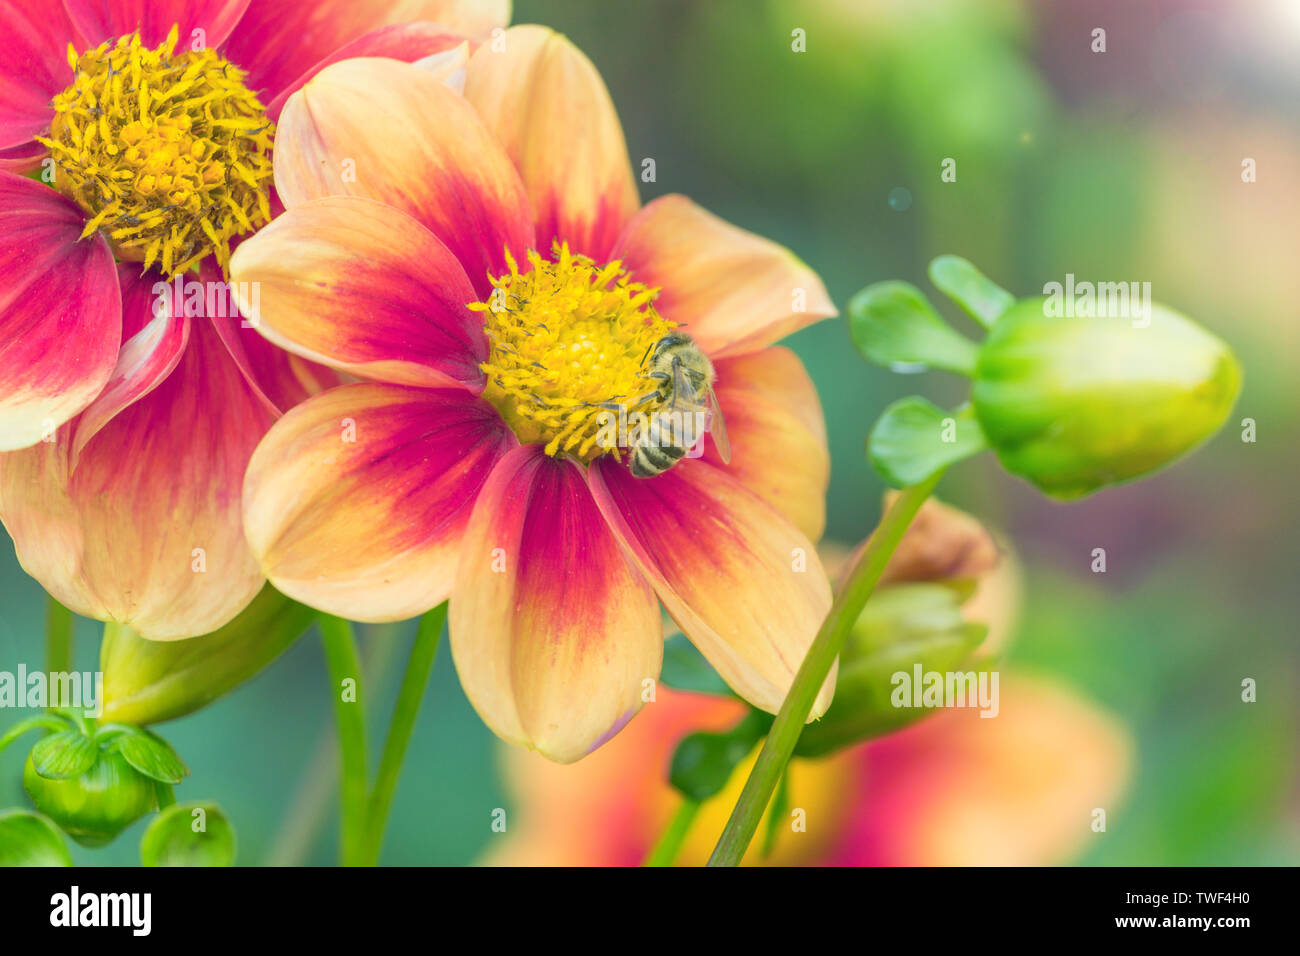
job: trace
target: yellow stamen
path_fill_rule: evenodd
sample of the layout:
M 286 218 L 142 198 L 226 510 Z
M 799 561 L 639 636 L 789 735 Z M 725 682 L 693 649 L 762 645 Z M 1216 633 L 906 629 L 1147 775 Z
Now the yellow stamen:
M 621 407 L 628 416 L 637 411 L 649 416 L 662 404 L 655 380 L 646 377 L 651 347 L 676 326 L 657 314 L 652 304 L 659 290 L 631 281 L 619 260 L 599 268 L 589 257 L 571 253 L 567 244 L 555 244 L 549 261 L 533 250 L 528 253 L 528 269 L 522 273 L 507 249 L 508 274 L 490 279 L 495 289 L 487 301 L 468 305 L 481 313 L 492 351 L 481 367 L 489 379 L 483 396 L 493 403 L 524 444 L 544 444 L 548 455 L 567 454 L 586 462 L 607 453 L 619 454 L 617 445 L 604 441 Z
M 68 61 L 75 73 L 74 83 L 53 99 L 54 115 L 49 137 L 38 137 L 56 162 L 55 186 L 83 209 L 88 217 L 83 237 L 101 228 L 120 259 L 158 265 L 168 276 L 186 270 L 212 252 L 226 273 L 231 239 L 268 222 L 274 128 L 257 96 L 244 85 L 244 74 L 212 50 L 175 52 L 179 29 L 175 25 L 158 49 L 145 49 L 137 32 L 80 54 L 69 46 Z

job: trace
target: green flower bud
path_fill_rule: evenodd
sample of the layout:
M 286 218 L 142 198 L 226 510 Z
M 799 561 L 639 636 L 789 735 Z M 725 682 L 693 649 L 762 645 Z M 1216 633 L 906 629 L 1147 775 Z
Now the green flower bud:
M 252 677 L 287 649 L 312 623 L 316 612 L 282 595 L 268 584 L 245 610 L 223 628 L 209 634 L 184 640 L 162 642 L 143 639 L 121 624 L 106 624 L 101 651 L 101 669 L 104 675 L 104 720 L 146 725 L 182 716 L 199 709 Z
M 947 584 L 933 583 L 896 584 L 874 594 L 853 626 L 840 657 L 835 699 L 822 719 L 805 726 L 795 751 L 799 756 L 816 757 L 898 729 L 935 712 L 929 709 L 895 706 L 892 699 L 896 687 L 895 674 L 911 674 L 918 663 L 924 672 L 960 671 L 987 634 L 985 625 L 966 622 L 961 605 L 974 588 L 971 581 Z
M 986 439 L 1008 471 L 1026 479 L 1053 498 L 1068 499 L 1084 496 L 1106 485 L 1132 480 L 1161 468 L 1210 437 L 1227 420 L 1240 388 L 1241 368 L 1226 344 L 1178 313 L 1153 303 L 1139 320 L 1110 317 L 1067 317 L 1048 314 L 1047 299 L 1022 300 L 1000 316 L 977 353 L 972 399 L 975 416 Z
M 236 856 L 236 838 L 234 828 L 218 806 L 207 801 L 183 804 L 174 804 L 161 811 L 148 827 L 141 841 L 141 858 L 144 866 L 232 866 Z
M 66 833 L 83 846 L 94 847 L 108 844 L 123 830 L 155 807 L 157 800 L 155 781 L 137 771 L 118 750 L 101 752 L 90 768 L 78 776 L 56 779 L 43 776 L 37 772 L 32 755 L 28 757 L 24 771 L 24 786 L 37 809 L 57 823 Z

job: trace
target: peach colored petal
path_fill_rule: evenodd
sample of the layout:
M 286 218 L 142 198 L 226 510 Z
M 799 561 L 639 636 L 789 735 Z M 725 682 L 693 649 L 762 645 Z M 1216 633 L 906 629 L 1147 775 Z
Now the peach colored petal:
M 511 13 L 511 0 L 255 0 L 224 46 L 223 53 L 249 74 L 250 87 L 268 91 L 267 102 L 313 67 L 373 30 L 424 21 L 438 26 L 444 32 L 485 40 L 494 29 L 506 27 Z M 381 55 L 393 56 L 392 50 Z
M 13 539 L 21 565 L 60 601 L 82 615 L 126 623 L 146 638 L 168 640 L 208 633 L 232 619 L 258 592 L 264 581 L 243 538 L 240 520 L 240 487 L 249 455 L 270 421 L 207 322 L 196 321 L 180 363 L 160 385 L 113 416 L 82 449 L 75 471 L 69 465 L 74 424 L 60 428 L 56 441 L 0 456 L 0 516 Z
M 825 526 L 825 498 L 831 472 L 823 414 L 817 391 L 798 357 L 787 349 L 776 347 L 741 356 L 720 359 L 715 365 L 718 376 L 716 390 L 730 438 L 732 463 L 724 465 L 712 443 L 706 443 L 705 460 L 724 469 L 780 512 L 813 542 L 820 538 Z
M 567 241 L 572 249 L 603 262 L 624 225 L 638 209 L 639 199 L 618 114 L 601 77 L 588 58 L 565 37 L 542 26 L 529 25 L 510 28 L 497 42 L 483 44 L 471 57 L 464 92 L 519 169 L 532 202 L 537 224 L 538 249 L 548 254 L 555 239 Z
M 318 394 L 291 410 L 270 430 L 251 458 L 244 487 L 244 525 L 249 543 L 270 581 L 285 594 L 325 611 L 364 621 L 402 620 L 424 612 L 446 599 L 451 592 L 461 535 L 477 496 L 493 465 L 513 440 L 492 407 L 461 390 L 432 390 L 362 382 Z
M 491 293 L 487 275 L 506 272 L 505 248 L 509 247 L 519 259 L 534 241 L 527 195 L 516 171 L 467 102 L 434 75 L 411 64 L 386 59 L 362 58 L 333 63 L 287 100 L 278 126 L 274 159 L 276 187 L 287 210 L 326 196 L 350 195 L 372 198 L 410 214 L 441 240 L 462 264 L 481 300 Z
M 819 277 L 786 248 L 728 223 L 680 195 L 668 195 L 649 203 L 632 219 L 616 243 L 613 256 L 622 259 L 636 281 L 663 288 L 655 306 L 664 317 L 681 324 L 706 353 L 716 357 L 758 350 L 801 328 L 837 314 Z
M 634 479 L 625 465 L 608 457 L 597 460 L 590 469 L 592 491 L 598 506 L 675 621 L 734 690 L 756 707 L 776 713 L 831 604 L 831 589 L 811 541 L 766 502 L 720 468 L 698 460 L 686 460 L 654 479 Z M 819 717 L 831 703 L 836 673 L 833 669 L 819 694 L 811 716 Z
M 46 185 L 6 172 L 0 172 L 0 451 L 22 448 L 52 437 L 55 429 L 87 407 L 109 380 L 117 360 L 122 328 L 122 304 L 112 252 L 99 234 L 78 241 L 84 222 L 80 209 Z
M 268 340 L 301 356 L 362 377 L 399 384 L 481 389 L 486 378 L 478 366 L 488 357 L 482 321 L 466 305 L 477 298 L 463 268 L 442 242 L 410 216 L 384 204 L 357 197 L 333 197 L 311 201 L 294 207 L 240 245 L 231 259 L 231 277 L 245 313 Z
M 451 648 L 463 688 L 484 721 L 499 735 L 564 764 L 579 759 L 616 733 L 641 707 L 645 688 L 654 686 L 662 660 L 662 626 L 658 602 L 640 574 L 633 569 L 597 509 L 580 468 L 571 461 L 549 458 L 537 444 L 517 447 L 500 461 L 482 490 L 464 537 L 449 617 Z

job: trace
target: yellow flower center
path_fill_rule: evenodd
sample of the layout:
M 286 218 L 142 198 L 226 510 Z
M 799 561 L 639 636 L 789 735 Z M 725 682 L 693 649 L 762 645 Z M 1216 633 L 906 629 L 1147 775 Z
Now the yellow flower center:
M 647 376 L 650 351 L 676 325 L 657 314 L 652 304 L 660 290 L 631 281 L 619 260 L 600 267 L 588 257 L 571 253 L 567 244 L 555 244 L 550 262 L 534 251 L 528 253 L 529 270 L 522 272 L 507 250 L 508 274 L 492 278 L 494 289 L 488 301 L 469 304 L 471 309 L 482 312 L 491 353 L 481 367 L 489 379 L 484 393 L 524 444 L 545 444 L 547 455 L 568 454 L 586 463 L 606 453 L 619 454 L 618 446 L 608 440 L 620 410 L 629 415 L 636 411 L 650 417 L 663 403 L 656 380 Z
M 52 100 L 55 113 L 48 138 L 38 138 L 55 159 L 55 188 L 76 202 L 90 217 L 82 237 L 102 228 L 119 259 L 157 265 L 169 276 L 187 269 L 212 251 L 225 272 L 229 262 L 229 240 L 269 221 L 268 189 L 272 178 L 271 151 L 274 129 L 257 97 L 243 84 L 244 73 L 214 52 L 204 49 L 174 53 L 179 31 L 175 25 L 158 49 L 145 49 L 137 32 L 101 45 L 78 56 L 70 46 L 68 60 L 76 75 L 72 84 Z

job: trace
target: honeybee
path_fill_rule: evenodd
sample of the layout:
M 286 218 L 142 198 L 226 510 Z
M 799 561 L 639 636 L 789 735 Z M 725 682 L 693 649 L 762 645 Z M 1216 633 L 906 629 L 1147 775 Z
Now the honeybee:
M 724 463 L 730 463 L 731 453 L 724 420 L 712 386 L 716 376 L 712 363 L 686 334 L 674 331 L 655 342 L 648 351 L 649 367 L 646 377 L 658 380 L 656 390 L 649 397 L 659 397 L 667 406 L 657 411 L 651 427 L 630 448 L 630 471 L 635 478 L 650 478 L 666 472 L 687 454 L 696 436 L 692 432 L 690 445 L 679 444 L 687 438 L 683 424 L 689 416 L 692 421 L 701 421 L 700 416 L 707 416 L 704 428 L 709 432 Z

